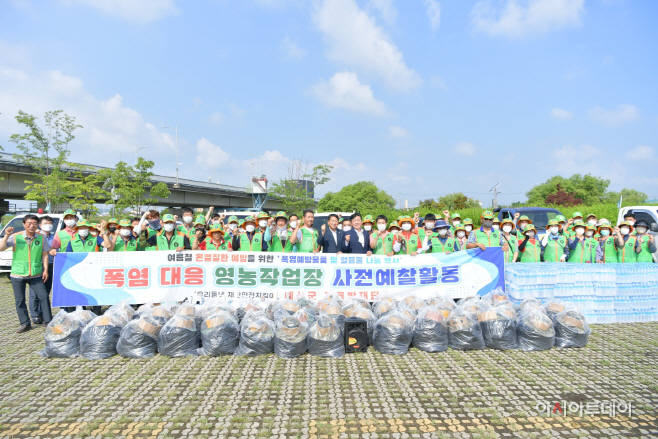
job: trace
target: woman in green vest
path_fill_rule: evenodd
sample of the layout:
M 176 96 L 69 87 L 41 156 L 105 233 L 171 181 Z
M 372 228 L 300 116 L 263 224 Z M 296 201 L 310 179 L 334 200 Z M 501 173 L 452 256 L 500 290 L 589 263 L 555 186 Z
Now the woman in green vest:
M 431 236 L 428 253 L 442 253 L 449 254 L 455 251 L 455 238 L 448 236 L 449 226 L 444 220 L 437 220 L 435 223 L 436 229 L 436 233 Z
M 233 251 L 251 251 L 256 252 L 267 251 L 268 247 L 267 243 L 264 239 L 263 233 L 256 229 L 257 224 L 255 219 L 251 216 L 248 216 L 244 221 L 242 226 L 246 231 L 233 237 L 232 244 Z
M 561 262 L 565 262 L 568 256 L 568 250 L 564 250 L 568 247 L 568 239 L 564 236 L 560 234 L 560 226 L 556 218 L 548 221 L 547 232 L 544 236 L 541 243 L 542 245 L 542 261 L 547 262 L 556 263 Z
M 612 234 L 613 230 L 612 226 L 608 220 L 601 219 L 600 224 L 598 228 L 598 232 L 601 236 L 596 251 L 596 263 L 617 263 L 618 261 L 617 250 L 615 244 L 615 238 Z
M 384 239 L 384 246 L 385 254 L 390 257 L 401 253 L 394 251 L 393 247 L 395 242 L 396 242 L 395 237 L 399 234 L 400 230 L 399 226 L 397 221 L 392 221 L 388 228 L 388 233 Z
M 536 237 L 536 230 L 533 224 L 528 224 L 523 231 L 524 239 L 519 245 L 520 263 L 534 263 L 541 262 L 541 243 Z
M 363 230 L 369 235 L 368 238 L 370 238 L 370 236 L 373 232 L 373 227 L 374 223 L 373 219 L 371 215 L 366 215 L 363 219 L 362 226 Z
M 462 222 L 461 216 L 459 213 L 455 212 L 450 215 L 451 226 L 449 231 L 450 235 L 454 237 L 456 232 L 456 227 L 459 225 L 463 225 Z
M 454 237 L 455 241 L 455 251 L 460 251 L 465 250 L 468 242 L 468 234 L 463 224 L 457 224 L 454 228 L 455 233 Z
M 265 231 L 264 237 L 268 244 L 268 251 L 273 252 L 282 252 L 289 253 L 293 251 L 293 247 L 290 242 L 291 230 L 287 229 L 288 221 L 285 211 L 278 211 L 274 218 L 275 223 Z
M 573 224 L 573 236 L 568 239 L 569 252 L 568 263 L 591 263 L 591 243 L 585 236 L 586 225 L 582 221 L 578 221 Z
M 653 255 L 656 251 L 656 245 L 654 236 L 649 233 L 649 226 L 647 222 L 643 220 L 638 220 L 635 224 L 636 237 L 640 245 L 640 251 L 637 255 L 637 262 L 649 263 L 653 263 Z
M 423 252 L 422 243 L 419 239 L 418 233 L 413 230 L 415 224 L 413 219 L 408 216 L 403 216 L 398 222 L 402 230 L 395 237 L 395 241 L 393 245 L 393 252 L 414 256 Z
M 509 263 L 516 262 L 518 258 L 518 238 L 513 234 L 514 224 L 513 220 L 507 216 L 501 221 L 500 226 L 501 235 L 508 245 L 506 251 L 504 251 L 505 255 L 505 262 Z
M 179 252 L 185 250 L 191 250 L 191 246 L 189 238 L 186 233 L 176 230 L 175 220 L 172 214 L 166 214 L 162 216 L 162 229 L 156 234 L 147 238 L 146 231 L 141 234 L 139 242 L 144 249 L 150 251 L 175 251 Z
M 212 224 L 207 233 L 207 237 L 200 243 L 195 240 L 192 247 L 193 250 L 227 251 L 232 251 L 232 244 L 225 239 L 224 231 L 221 224 Z
M 615 230 L 617 237 L 616 242 L 618 263 L 633 263 L 637 262 L 637 255 L 640 251 L 640 244 L 636 237 L 638 236 L 632 234 L 634 228 L 628 221 L 622 221 Z
M 143 249 L 133 234 L 133 227 L 131 221 L 124 219 L 118 223 L 118 237 L 113 241 L 113 245 L 110 251 L 142 251 Z
M 588 223 L 586 226 L 585 237 L 589 241 L 590 245 L 590 250 L 591 254 L 590 259 L 590 263 L 596 263 L 596 250 L 598 247 L 598 235 L 596 231 L 596 227 Z
M 51 245 L 50 255 L 55 256 L 58 251 L 65 251 L 70 241 L 75 234 L 75 226 L 77 222 L 77 216 L 74 210 L 69 209 L 64 212 L 63 220 L 65 227 L 56 234 Z

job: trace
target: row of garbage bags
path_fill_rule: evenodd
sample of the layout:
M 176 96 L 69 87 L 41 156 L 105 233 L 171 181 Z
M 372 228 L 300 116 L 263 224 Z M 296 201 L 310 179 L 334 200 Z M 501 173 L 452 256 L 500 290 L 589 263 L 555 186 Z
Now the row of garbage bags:
M 584 347 L 587 343 L 590 329 L 581 312 L 565 303 L 554 301 L 544 304 L 536 300 L 526 300 L 515 308 L 502 291 L 496 290 L 482 297 L 468 297 L 455 302 L 450 298 L 439 296 L 424 300 L 412 295 L 399 300 L 387 296 L 373 305 L 363 299 L 353 298 L 345 301 L 331 294 L 316 303 L 307 299 L 248 302 L 211 302 L 200 305 L 176 304 L 172 306 L 147 304 L 135 310 L 125 301 L 114 304 L 101 317 L 79 307 L 71 313 L 61 310 L 53 319 L 45 332 L 45 347 L 40 353 L 43 357 L 102 359 L 117 355 L 130 358 L 149 358 L 157 353 L 172 357 L 195 355 L 215 356 L 228 355 L 242 355 L 253 356 L 274 353 L 281 358 L 294 358 L 307 352 L 314 356 L 340 358 L 345 354 L 345 319 L 353 316 L 368 322 L 368 342 L 378 351 L 385 354 L 402 355 L 412 346 L 427 352 L 441 352 L 450 348 L 459 350 L 500 349 L 544 350 L 553 347 Z

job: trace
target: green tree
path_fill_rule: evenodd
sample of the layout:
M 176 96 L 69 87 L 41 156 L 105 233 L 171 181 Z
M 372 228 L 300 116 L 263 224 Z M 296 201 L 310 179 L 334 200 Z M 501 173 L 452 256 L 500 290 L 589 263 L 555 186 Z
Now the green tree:
M 121 212 L 127 208 L 135 212 L 141 212 L 142 207 L 154 204 L 159 200 L 155 197 L 166 198 L 170 195 L 170 191 L 165 183 L 160 183 L 154 184 L 151 178 L 154 174 L 150 171 L 154 166 L 154 162 L 146 160 L 140 157 L 137 164 L 133 167 L 122 161 L 117 164 L 114 169 L 108 169 L 101 171 L 100 178 L 105 182 L 104 189 L 111 191 L 112 196 L 115 200 L 115 210 Z
M 15 143 L 21 154 L 15 154 L 14 158 L 19 162 L 32 167 L 34 171 L 32 180 L 26 180 L 27 186 L 25 199 L 40 202 L 45 202 L 53 212 L 57 211 L 57 206 L 65 202 L 69 195 L 68 191 L 69 187 L 68 181 L 69 173 L 66 169 L 68 165 L 67 159 L 70 153 L 67 146 L 75 138 L 74 131 L 83 126 L 75 124 L 75 118 L 66 114 L 61 110 L 46 112 L 44 116 L 45 125 L 48 135 L 37 123 L 37 117 L 20 110 L 15 118 L 19 124 L 27 128 L 27 132 L 23 134 L 13 134 L 10 138 L 10 142 Z
M 392 209 L 395 205 L 395 199 L 390 195 L 376 186 L 374 182 L 368 181 L 362 181 L 354 184 L 343 187 L 340 191 L 327 193 L 318 203 L 318 210 L 326 212 L 338 211 L 349 212 L 347 211 L 370 212 L 374 212 Z
M 84 212 L 85 218 L 98 214 L 98 208 L 94 205 L 101 200 L 108 200 L 111 196 L 109 191 L 103 187 L 105 180 L 104 176 L 100 174 L 89 172 L 86 168 L 82 167 L 72 173 L 74 180 L 67 182 L 68 202 L 71 208 L 75 210 Z
M 585 175 L 575 174 L 568 178 L 557 176 L 552 177 L 547 181 L 530 189 L 526 194 L 529 205 L 537 204 L 540 205 L 546 203 L 549 195 L 557 194 L 559 184 L 563 191 L 581 199 L 583 204 L 589 205 L 604 202 L 610 181 L 602 178 L 593 176 L 589 174 Z
M 627 189 L 625 188 L 618 192 L 610 192 L 606 193 L 605 200 L 603 200 L 607 203 L 612 203 L 617 204 L 621 195 L 624 206 L 641 205 L 645 203 L 648 198 L 647 194 L 641 192 L 634 189 Z
M 287 174 L 285 178 L 281 178 L 270 187 L 269 194 L 279 200 L 283 206 L 284 210 L 290 214 L 294 212 L 301 213 L 302 210 L 315 206 L 316 202 L 307 189 L 304 181 L 313 181 L 314 189 L 324 184 L 330 180 L 328 174 L 333 170 L 333 166 L 327 165 L 321 165 L 315 166 L 309 173 L 308 169 L 310 165 L 309 161 L 303 158 L 295 159 L 287 164 Z

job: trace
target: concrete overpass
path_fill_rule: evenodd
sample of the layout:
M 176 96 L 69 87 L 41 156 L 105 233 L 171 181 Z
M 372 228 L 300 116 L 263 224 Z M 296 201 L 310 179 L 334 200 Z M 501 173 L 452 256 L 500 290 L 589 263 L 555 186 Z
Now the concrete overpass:
M 165 199 L 158 199 L 156 205 L 170 208 L 185 207 L 204 207 L 213 206 L 217 209 L 249 209 L 253 207 L 253 199 L 250 187 L 239 187 L 185 179 L 179 178 L 177 186 L 175 177 L 154 175 L 151 180 L 155 183 L 165 182 L 170 191 L 170 196 Z M 33 167 L 25 165 L 15 160 L 12 154 L 0 153 L 0 177 L 4 178 L 0 183 L 0 199 L 8 200 L 13 199 L 24 199 L 27 185 L 24 180 L 32 180 Z M 281 201 L 270 198 L 262 208 L 269 211 L 282 210 Z M 107 168 L 89 165 L 80 165 L 89 169 L 84 173 L 94 173 Z M 0 203 L 0 211 L 6 211 L 9 202 Z M 98 204 L 105 203 L 111 204 L 112 200 L 99 200 Z M 72 172 L 76 169 L 68 169 Z

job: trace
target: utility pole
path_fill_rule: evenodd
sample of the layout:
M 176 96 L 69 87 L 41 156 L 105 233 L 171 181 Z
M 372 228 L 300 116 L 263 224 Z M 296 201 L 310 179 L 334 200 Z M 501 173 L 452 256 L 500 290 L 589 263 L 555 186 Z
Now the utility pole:
M 502 183 L 499 183 L 493 187 L 490 191 L 491 193 L 493 190 L 494 194 L 494 198 L 492 201 L 493 209 L 496 209 L 498 206 L 498 202 L 497 197 L 498 193 L 500 193 L 497 189 L 500 185 Z

